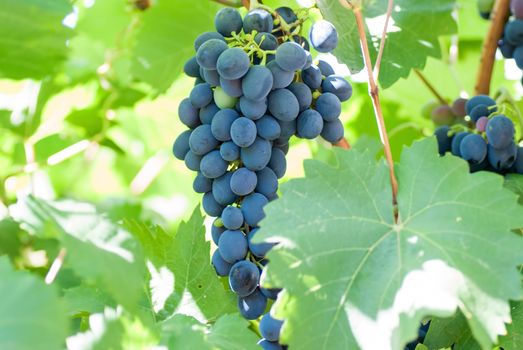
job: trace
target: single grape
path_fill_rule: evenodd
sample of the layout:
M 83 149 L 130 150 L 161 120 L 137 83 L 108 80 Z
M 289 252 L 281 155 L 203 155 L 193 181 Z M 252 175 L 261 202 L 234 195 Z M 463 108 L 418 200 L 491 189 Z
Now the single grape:
M 222 141 L 227 141 L 231 140 L 230 130 L 233 123 L 240 115 L 235 110 L 231 109 L 222 109 L 215 115 L 212 121 L 211 126 L 211 130 L 212 134 L 217 140 Z
M 218 86 L 218 87 L 215 88 L 214 93 L 214 100 L 217 106 L 221 109 L 223 109 L 234 108 L 237 102 L 237 98 L 228 95 L 222 88 Z
M 213 70 L 203 69 L 202 67 L 202 74 L 203 74 L 202 78 L 213 87 L 219 86 L 220 82 L 220 77 L 217 71 L 218 70 Z
M 214 217 L 218 217 L 221 213 L 223 211 L 224 207 L 217 203 L 213 196 L 211 192 L 208 192 L 204 194 L 202 201 L 202 205 L 205 212 L 210 216 Z
M 217 66 L 217 62 L 219 57 L 224 51 L 228 49 L 228 45 L 224 41 L 217 39 L 210 39 L 202 44 L 199 48 L 197 52 L 196 57 L 198 64 L 203 68 L 212 70 L 216 70 Z
M 487 106 L 485 105 L 476 105 L 478 106 L 474 107 L 470 113 L 470 117 L 473 122 L 477 122 L 481 117 L 487 117 L 489 116 L 491 112 Z
M 236 261 L 243 260 L 247 254 L 248 247 L 246 238 L 242 232 L 237 230 L 227 230 L 222 233 L 219 239 L 218 247 L 221 255 L 224 260 L 230 263 L 235 263 Z
M 516 160 L 513 167 L 514 172 L 518 173 L 519 174 L 523 174 L 523 147 L 518 147 L 517 151 Z
M 456 156 L 461 157 L 461 153 L 460 148 L 462 140 L 467 136 L 471 134 L 470 132 L 458 132 L 453 138 L 451 144 L 451 153 Z
M 273 248 L 276 244 L 272 243 L 268 243 L 264 242 L 260 243 L 253 243 L 252 240 L 258 231 L 260 229 L 256 228 L 252 230 L 251 230 L 248 235 L 248 244 L 250 252 L 255 256 L 259 258 L 261 258 L 265 257 L 269 250 Z
M 191 130 L 187 130 L 183 132 L 176 138 L 176 139 L 173 145 L 173 153 L 176 158 L 183 161 L 187 153 L 190 149 L 189 143 L 189 139 L 191 134 Z M 279 129 L 279 124 L 278 127 Z
M 333 24 L 325 20 L 321 20 L 314 23 L 310 31 L 309 38 L 312 45 L 318 52 L 325 53 L 330 52 L 336 48 L 338 43 L 338 34 Z
M 267 51 L 272 50 L 276 50 L 278 47 L 278 42 L 277 38 L 273 35 L 269 33 L 257 33 L 254 40 L 259 45 L 261 49 Z
M 283 121 L 290 121 L 296 119 L 299 113 L 299 108 L 300 108 L 298 100 L 294 94 L 290 90 L 286 89 L 279 89 L 275 90 L 269 94 L 268 103 L 268 108 L 272 115 L 276 118 Z
M 283 69 L 287 71 L 296 71 L 300 69 L 306 64 L 307 58 L 305 51 L 301 46 L 296 43 L 292 42 L 286 42 L 281 44 L 276 51 L 276 55 L 275 59 L 279 66 Z
M 313 65 L 312 66 L 308 68 L 303 70 L 301 73 L 301 77 L 304 83 L 310 87 L 311 89 L 315 90 L 320 88 L 322 83 L 322 74 L 320 70 L 317 66 Z
M 248 147 L 253 144 L 255 140 L 257 135 L 257 131 L 255 123 L 251 119 L 244 117 L 237 118 L 232 124 L 230 132 L 231 136 L 233 142 L 240 147 Z
M 220 85 L 224 92 L 229 96 L 238 98 L 243 95 L 243 92 L 241 88 L 241 79 L 232 80 L 228 80 L 221 77 L 220 78 Z
M 222 41 L 226 44 L 226 41 L 224 37 L 220 34 L 216 32 L 204 32 L 197 37 L 194 43 L 194 48 L 196 52 L 197 52 L 200 47 L 206 42 L 212 39 L 216 39 Z
M 352 87 L 349 82 L 342 77 L 337 75 L 331 75 L 323 80 L 322 85 L 323 92 L 330 92 L 334 94 L 343 102 L 349 100 L 352 95 Z
M 296 134 L 297 130 L 297 123 L 295 118 L 294 120 L 288 121 L 282 121 L 280 120 L 278 121 L 280 125 L 281 131 L 280 138 L 287 139 L 287 140 L 291 137 Z
M 218 203 L 224 206 L 230 205 L 235 202 L 238 198 L 236 194 L 232 190 L 230 184 L 233 173 L 231 172 L 226 172 L 224 175 L 214 180 L 212 186 L 212 192 L 215 199 Z
M 513 142 L 514 136 L 515 131 L 513 122 L 507 117 L 503 115 L 497 115 L 488 121 L 486 129 L 486 133 L 489 144 L 493 147 L 499 149 L 503 149 L 509 146 Z
M 255 142 L 250 146 L 246 148 L 242 148 L 240 152 L 240 157 L 242 161 L 244 166 L 253 171 L 258 171 L 264 168 L 269 163 L 271 156 L 272 152 L 271 143 L 268 141 L 261 138 L 256 138 Z
M 211 102 L 210 104 L 200 109 L 199 114 L 199 118 L 202 124 L 211 124 L 213 117 L 221 110 L 215 104 Z
M 454 115 L 457 117 L 463 118 L 467 115 L 466 108 L 466 104 L 468 100 L 468 99 L 463 98 L 459 98 L 455 100 L 454 101 L 451 108 Z
M 203 175 L 207 177 L 212 179 L 217 178 L 223 175 L 227 170 L 228 164 L 221 156 L 219 150 L 214 150 L 204 156 L 203 157 L 200 164 L 200 169 Z
M 482 162 L 487 155 L 487 144 L 485 140 L 479 135 L 475 134 L 471 134 L 464 137 L 460 145 L 460 152 L 462 158 L 470 163 L 474 164 L 478 164 Z
M 309 51 L 305 51 L 306 57 L 307 55 L 306 63 L 304 65 L 301 69 L 303 70 L 307 69 L 311 67 L 313 63 L 313 59 L 312 55 Z
M 310 45 L 307 39 L 302 36 L 298 35 L 293 35 L 292 40 L 296 43 L 306 51 L 310 51 Z
M 231 141 L 228 141 L 221 144 L 220 149 L 220 154 L 225 161 L 232 162 L 238 160 L 240 156 L 240 148 L 235 144 Z
M 278 89 L 285 88 L 291 84 L 295 76 L 294 71 L 288 71 L 284 70 L 278 65 L 276 61 L 270 61 L 266 66 L 271 72 L 273 76 L 273 89 Z
M 261 292 L 258 288 L 254 292 L 249 295 L 245 297 L 240 297 L 238 300 L 238 307 L 242 316 L 249 320 L 253 320 L 259 318 L 264 312 L 267 305 L 267 299 Z
M 523 19 L 515 19 L 506 24 L 504 33 L 504 37 L 507 42 L 515 46 L 519 46 L 523 45 Z
M 488 159 L 490 164 L 496 171 L 500 172 L 504 172 L 509 170 L 513 166 L 516 161 L 518 150 L 518 146 L 513 142 L 506 147 L 502 149 L 498 149 L 493 147 L 489 144 L 488 151 Z
M 184 98 L 186 99 L 182 100 L 178 108 L 178 114 L 180 119 L 183 124 L 192 129 L 200 125 L 199 113 L 198 109 L 194 107 L 189 98 Z
M 341 113 L 341 102 L 337 96 L 329 92 L 323 94 L 317 99 L 315 108 L 320 114 L 325 121 L 330 122 L 334 121 L 334 120 L 338 119 Z
M 456 117 L 452 111 L 451 107 L 447 105 L 440 105 L 433 110 L 431 114 L 431 118 L 434 123 L 439 126 L 440 125 L 452 125 L 454 122 Z
M 292 9 L 288 7 L 280 7 L 276 9 L 277 13 L 285 23 L 289 25 L 293 24 L 298 21 L 298 17 Z M 282 36 L 284 33 L 280 30 L 275 33 L 276 36 Z M 290 30 L 293 31 L 295 27 L 296 26 L 291 26 Z
M 279 340 L 281 328 L 283 324 L 283 321 L 275 319 L 268 313 L 262 317 L 260 321 L 259 328 L 262 337 L 269 341 L 275 342 Z
M 191 92 L 189 98 L 192 105 L 196 108 L 201 108 L 207 106 L 213 99 L 213 93 L 211 87 L 211 85 L 207 83 L 202 83 L 204 84 L 199 84 L 194 87 Z
M 267 198 L 261 194 L 257 193 L 252 193 L 244 198 L 241 208 L 244 218 L 245 222 L 250 226 L 257 226 L 258 224 L 265 216 L 263 208 L 268 202 Z
M 294 82 L 286 88 L 293 93 L 297 99 L 299 104 L 299 111 L 301 112 L 307 109 L 311 106 L 312 100 L 312 93 L 310 89 L 306 84 L 299 82 Z
M 232 291 L 236 293 L 241 297 L 245 297 L 253 293 L 257 288 L 259 280 L 260 274 L 257 266 L 249 261 L 244 260 L 238 262 L 233 265 L 230 271 L 229 276 L 229 285 Z
M 255 9 L 248 12 L 245 16 L 243 22 L 243 28 L 245 33 L 251 33 L 252 31 L 261 32 L 266 32 L 271 33 L 273 29 L 273 19 L 270 13 L 265 10 L 261 9 Z
M 265 115 L 255 122 L 258 135 L 266 140 L 272 141 L 280 137 L 281 129 L 280 125 L 276 119 L 269 115 Z
M 283 289 L 271 288 L 273 289 L 268 289 L 261 287 L 260 288 L 261 292 L 269 299 L 274 300 L 276 300 L 278 295 L 281 291 Z
M 230 185 L 231 189 L 236 195 L 241 196 L 245 196 L 253 192 L 256 187 L 257 183 L 257 178 L 256 173 L 246 168 L 243 167 L 236 170 L 233 174 L 230 181 Z
M 198 64 L 195 56 L 194 56 L 185 62 L 184 67 L 184 73 L 188 76 L 196 78 L 200 77 L 200 68 L 199 64 Z
M 307 109 L 298 116 L 297 121 L 297 128 L 298 136 L 302 138 L 309 139 L 313 139 L 319 136 L 323 129 L 324 124 L 322 116 L 316 111 L 312 109 Z
M 514 56 L 514 52 L 516 47 L 508 42 L 506 39 L 503 38 L 498 41 L 498 47 L 500 51 L 504 58 L 509 59 L 513 58 Z
M 317 64 L 317 65 L 321 72 L 324 77 L 329 77 L 327 76 L 335 75 L 335 72 L 331 65 L 325 61 L 321 60 L 319 60 Z
M 206 177 L 200 172 L 199 171 L 196 177 L 193 182 L 193 190 L 197 193 L 203 193 L 201 194 L 208 192 L 212 190 L 212 185 L 213 181 L 210 179 Z
M 279 139 L 275 140 L 273 146 L 280 149 L 286 154 L 288 153 L 289 149 L 289 139 L 280 137 Z
M 239 12 L 233 8 L 227 7 L 222 9 L 215 15 L 215 27 L 217 31 L 222 35 L 226 37 L 231 37 L 233 33 L 239 34 L 243 27 L 243 23 L 242 18 Z
M 211 130 L 211 126 L 207 124 L 203 124 L 194 129 L 191 134 L 189 138 L 189 143 L 190 149 L 194 154 L 199 155 L 205 155 L 218 146 L 218 141 L 213 135 Z
M 523 70 L 523 46 L 519 46 L 517 47 L 516 47 L 513 53 L 513 57 L 518 68 Z
M 480 132 L 484 132 L 486 131 L 486 127 L 488 123 L 489 120 L 488 117 L 482 117 L 478 119 L 476 123 L 476 129 Z
M 255 100 L 250 100 L 244 96 L 240 98 L 239 106 L 242 114 L 246 117 L 252 120 L 257 120 L 261 118 L 265 114 L 267 110 L 267 97 L 257 101 Z
M 217 224 L 218 218 L 216 218 L 211 226 L 211 235 L 213 242 L 217 245 L 218 245 L 219 239 L 222 234 L 226 229 L 222 226 L 224 225 L 218 226 Z
M 231 206 L 227 206 L 223 211 L 221 215 L 221 217 L 224 227 L 228 229 L 229 230 L 236 230 L 243 226 L 243 215 L 240 209 L 236 207 Z
M 273 148 L 271 158 L 268 164 L 268 167 L 272 169 L 278 178 L 282 178 L 285 175 L 287 168 L 285 153 L 281 150 L 277 148 Z
M 278 179 L 276 175 L 272 169 L 268 167 L 266 167 L 256 173 L 257 177 L 257 184 L 255 190 L 256 192 L 261 194 L 268 198 L 273 197 L 276 193 L 278 189 Z
M 224 78 L 224 79 L 233 80 L 242 78 L 248 71 L 250 66 L 250 61 L 249 57 L 243 49 L 236 47 L 225 50 L 219 57 L 217 63 L 217 70 L 220 76 Z
M 343 138 L 344 134 L 344 127 L 342 122 L 338 119 L 335 120 L 331 122 L 324 122 L 324 125 L 322 130 L 321 135 L 325 140 L 333 144 L 337 143 L 338 142 Z
M 219 249 L 218 249 L 213 253 L 212 260 L 212 264 L 214 267 L 217 275 L 220 276 L 225 277 L 223 276 L 228 276 L 232 267 L 232 264 L 226 261 L 222 258 L 220 254 Z
M 271 342 L 265 339 L 261 339 L 257 344 L 258 345 L 264 350 L 283 350 L 283 348 L 279 343 L 275 342 Z
M 438 146 L 439 154 L 443 156 L 446 152 L 451 150 L 452 136 L 449 136 L 450 129 L 449 127 L 445 125 L 440 127 L 436 129 L 435 134 L 436 137 L 438 142 Z
M 200 165 L 202 157 L 202 156 L 196 154 L 190 150 L 186 155 L 184 159 L 185 164 L 188 169 L 195 171 L 199 171 L 200 169 Z
M 245 76 L 242 81 L 242 90 L 245 97 L 246 98 L 257 101 L 261 100 L 267 96 L 271 90 L 273 85 L 273 76 L 271 70 L 264 66 L 252 66 L 248 72 Z
M 470 115 L 471 111 L 477 106 L 480 105 L 484 105 L 488 107 L 491 107 L 496 105 L 496 103 L 493 99 L 488 96 L 484 95 L 479 95 L 473 97 L 467 101 L 466 106 L 465 105 L 467 115 Z M 492 112 L 496 111 L 496 109 L 491 109 Z
M 514 16 L 519 19 L 523 19 L 523 1 L 521 0 L 512 0 L 511 3 L 511 11 Z

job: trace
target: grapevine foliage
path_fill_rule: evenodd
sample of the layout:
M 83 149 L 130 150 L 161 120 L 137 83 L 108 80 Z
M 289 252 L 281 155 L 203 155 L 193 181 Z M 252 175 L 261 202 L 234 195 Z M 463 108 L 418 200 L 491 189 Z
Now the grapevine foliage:
M 509 231 L 523 224 L 522 208 L 517 205 L 515 195 L 503 189 L 502 179 L 489 173 L 469 174 L 466 163 L 453 157 L 438 158 L 435 141 L 431 138 L 404 150 L 400 164 L 396 167 L 400 189 L 398 196 L 398 224 L 394 224 L 391 192 L 386 167 L 381 163 L 376 163 L 370 154 L 337 152 L 338 165 L 334 168 L 313 160 L 306 163 L 306 179 L 292 180 L 283 190 L 283 198 L 267 207 L 267 218 L 262 223 L 261 237 L 282 242 L 269 255 L 268 285 L 275 286 L 286 285 L 286 298 L 278 306 L 277 315 L 286 319 L 281 339 L 300 349 L 363 348 L 398 348 L 413 338 L 419 322 L 424 316 L 434 314 L 450 316 L 458 306 L 471 315 L 468 321 L 475 336 L 485 348 L 496 342 L 497 335 L 504 332 L 504 323 L 510 320 L 509 300 L 521 297 L 521 281 L 515 266 L 522 263 L 521 250 L 523 239 Z M 382 334 L 374 338 L 370 334 Z

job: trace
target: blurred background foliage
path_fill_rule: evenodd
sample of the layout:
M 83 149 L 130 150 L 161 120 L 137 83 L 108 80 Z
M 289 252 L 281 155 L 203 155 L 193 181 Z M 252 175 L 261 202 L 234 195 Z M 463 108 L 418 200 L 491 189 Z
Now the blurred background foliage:
M 1 17 L 0 30 L 8 34 L 0 39 L 0 214 L 21 195 L 31 193 L 46 199 L 72 198 L 92 202 L 114 219 L 134 218 L 172 227 L 181 219 L 186 218 L 201 199 L 192 189 L 193 174 L 171 155 L 171 143 L 184 128 L 177 116 L 178 103 L 190 92 L 193 81 L 182 74 L 183 63 L 194 54 L 193 41 L 200 32 L 212 30 L 214 13 L 222 6 L 210 0 L 81 0 L 71 2 L 64 0 L 5 0 L 0 7 Z M 443 60 L 429 59 L 423 73 L 442 95 L 451 100 L 461 95 L 468 96 L 473 90 L 482 42 L 489 24 L 476 14 L 476 0 L 459 0 L 455 16 L 459 17 L 459 35 L 441 38 Z M 382 103 L 395 158 L 403 146 L 433 132 L 433 123 L 421 116 L 421 107 L 434 98 L 415 74 L 411 73 L 408 79 L 403 79 L 382 92 Z M 347 138 L 351 144 L 360 143 L 360 147 L 375 147 L 379 136 L 363 73 L 349 77 L 355 88 L 354 96 L 344 107 L 342 119 L 345 124 Z M 313 157 L 325 158 L 328 145 L 319 141 L 294 140 L 288 158 L 289 165 L 286 179 L 302 175 L 302 160 Z M 504 62 L 500 57 L 496 64 L 492 88 L 504 86 L 517 96 L 521 94 L 520 74 L 511 61 Z M 307 1 L 266 0 L 270 7 L 310 5 Z M 347 67 L 336 65 L 338 73 L 349 75 Z M 332 56 L 322 57 L 331 62 L 337 60 Z

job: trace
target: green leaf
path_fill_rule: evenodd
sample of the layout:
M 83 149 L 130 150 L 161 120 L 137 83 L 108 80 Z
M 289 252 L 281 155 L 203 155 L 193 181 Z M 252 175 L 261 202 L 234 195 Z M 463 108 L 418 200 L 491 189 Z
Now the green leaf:
M 260 239 L 282 242 L 269 255 L 267 286 L 285 286 L 286 293 L 277 306 L 277 316 L 286 318 L 282 336 L 283 343 L 301 349 L 398 349 L 416 336 L 419 323 L 426 315 L 451 316 L 457 307 L 470 315 L 468 321 L 476 338 L 485 347 L 490 346 L 503 331 L 510 314 L 508 300 L 522 298 L 520 276 L 515 267 L 522 262 L 523 238 L 510 231 L 523 226 L 523 207 L 517 205 L 515 194 L 503 189 L 502 176 L 484 172 L 470 175 L 467 163 L 453 156 L 438 157 L 435 138 L 430 138 L 405 149 L 396 171 L 399 183 L 398 204 L 399 222 L 395 224 L 388 170 L 383 161 L 377 163 L 371 154 L 337 150 L 338 166 L 334 167 L 315 161 L 305 162 L 306 179 L 291 180 L 283 189 L 283 197 L 266 207 L 267 218 L 262 221 Z
M 235 350 L 254 350 L 259 348 L 256 344 L 258 340 L 257 336 L 248 329 L 249 322 L 237 315 L 225 315 L 219 318 L 214 325 L 208 326 L 200 323 L 195 319 L 191 317 L 183 315 L 176 315 L 161 324 L 162 332 L 162 343 L 168 346 L 169 349 L 176 350 L 190 350 L 194 349 L 203 350 L 216 350 L 220 349 Z
M 110 296 L 98 288 L 89 286 L 82 285 L 77 287 L 71 288 L 64 291 L 63 298 L 67 306 L 67 313 L 72 316 L 83 314 L 94 314 L 103 312 L 106 306 L 117 307 Z
M 149 268 L 151 279 L 152 299 L 154 311 L 172 313 L 175 308 L 179 312 L 201 317 L 204 316 L 203 320 L 214 320 L 223 314 L 237 312 L 236 297 L 231 291 L 225 289 L 210 262 L 210 243 L 205 240 L 205 230 L 203 224 L 203 218 L 197 207 L 188 222 L 182 222 L 175 236 L 168 234 L 159 227 L 150 229 L 144 225 L 133 222 L 127 225 L 131 232 L 135 234 L 144 248 L 145 254 L 152 264 Z
M 94 282 L 114 297 L 116 301 L 130 310 L 136 309 L 138 300 L 142 297 L 144 265 L 139 247 L 131 234 L 113 223 L 97 212 L 95 208 L 90 204 L 66 200 L 58 202 L 46 201 L 30 196 L 18 201 L 16 205 L 11 206 L 11 213 L 14 219 L 21 223 L 23 228 L 36 235 L 56 235 L 66 250 L 66 262 L 85 280 Z
M 132 74 L 151 85 L 159 92 L 165 92 L 181 73 L 183 65 L 194 54 L 193 42 L 200 33 L 206 30 L 213 30 L 212 25 L 215 11 L 219 8 L 210 1 L 172 0 L 160 0 L 156 5 L 146 11 L 143 16 L 143 22 L 138 32 L 133 54 Z
M 21 232 L 19 225 L 15 222 L 9 219 L 0 220 L 0 255 L 6 254 L 12 259 L 19 255 L 22 244 L 19 236 Z
M 389 31 L 382 60 L 379 78 L 380 84 L 385 88 L 389 87 L 401 78 L 407 78 L 412 69 L 424 69 L 428 57 L 441 58 L 441 51 L 439 40 L 440 36 L 456 33 L 457 29 L 456 23 L 452 16 L 455 5 L 455 0 L 436 0 L 432 1 L 420 0 L 396 0 L 391 16 L 394 23 L 394 30 Z M 340 33 L 340 42 L 334 54 L 354 72 L 360 71 L 363 67 L 361 52 L 355 17 L 350 11 L 341 6 L 338 0 L 319 0 L 318 5 L 324 17 L 335 25 Z M 387 1 L 379 0 L 366 5 L 363 10 L 368 17 L 374 17 L 385 14 L 387 7 Z M 379 37 L 371 36 L 367 30 L 370 53 L 374 60 L 379 44 Z
M 15 79 L 33 78 L 38 80 L 56 71 L 67 56 L 67 49 L 66 42 L 72 35 L 72 30 L 64 26 L 62 22 L 66 15 L 72 12 L 72 7 L 69 1 L 63 0 L 46 1 L 42 0 L 3 0 L 0 5 L 0 32 L 4 33 L 0 42 L 0 76 Z
M 45 350 L 62 349 L 67 333 L 68 324 L 64 308 L 53 286 L 48 286 L 43 282 L 27 272 L 14 271 L 6 257 L 0 257 L 0 349 L 26 349 Z
M 508 335 L 500 337 L 499 346 L 506 350 L 517 350 L 523 348 L 523 302 L 511 302 L 512 311 L 511 309 L 512 323 L 507 326 Z
M 517 194 L 519 197 L 519 203 L 523 205 L 523 175 L 517 174 L 509 174 L 505 176 L 505 187 L 510 190 Z

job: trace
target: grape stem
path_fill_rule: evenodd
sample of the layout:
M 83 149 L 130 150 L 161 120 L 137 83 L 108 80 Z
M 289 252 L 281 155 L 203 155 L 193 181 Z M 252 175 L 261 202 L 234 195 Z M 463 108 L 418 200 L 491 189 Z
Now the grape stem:
M 379 96 L 379 91 L 374 74 L 368 45 L 366 35 L 364 22 L 360 7 L 355 5 L 347 0 L 339 0 L 340 4 L 344 7 L 352 10 L 356 20 L 365 67 L 368 75 L 369 90 L 369 94 L 372 100 L 376 119 L 380 135 L 380 138 L 384 148 L 385 157 L 388 165 L 391 185 L 392 187 L 393 205 L 397 205 L 398 184 L 394 169 L 394 164 L 388 135 L 386 129 L 384 118 Z M 382 40 L 383 41 L 387 40 L 385 35 Z M 396 222 L 397 220 L 397 215 L 394 215 Z
M 448 103 L 445 99 L 428 80 L 420 70 L 416 69 L 414 69 L 415 74 L 416 74 L 423 83 L 431 92 L 437 99 L 442 105 L 448 105 Z
M 498 41 L 502 36 L 505 25 L 509 17 L 509 12 L 510 0 L 497 0 L 492 13 L 492 18 L 489 30 L 484 42 L 480 60 L 480 64 L 477 76 L 477 82 L 475 88 L 475 94 L 478 95 L 482 94 L 489 95 L 491 82 L 495 60 L 495 56 L 498 44 Z
M 212 0 L 218 3 L 222 4 L 226 6 L 233 7 L 240 7 L 244 6 L 242 0 Z
M 378 78 L 380 71 L 381 63 L 383 55 L 386 40 L 389 21 L 392 13 L 393 7 L 393 0 L 389 0 L 388 3 L 387 11 L 384 25 L 381 38 L 379 50 L 374 70 L 375 78 L 377 82 Z

